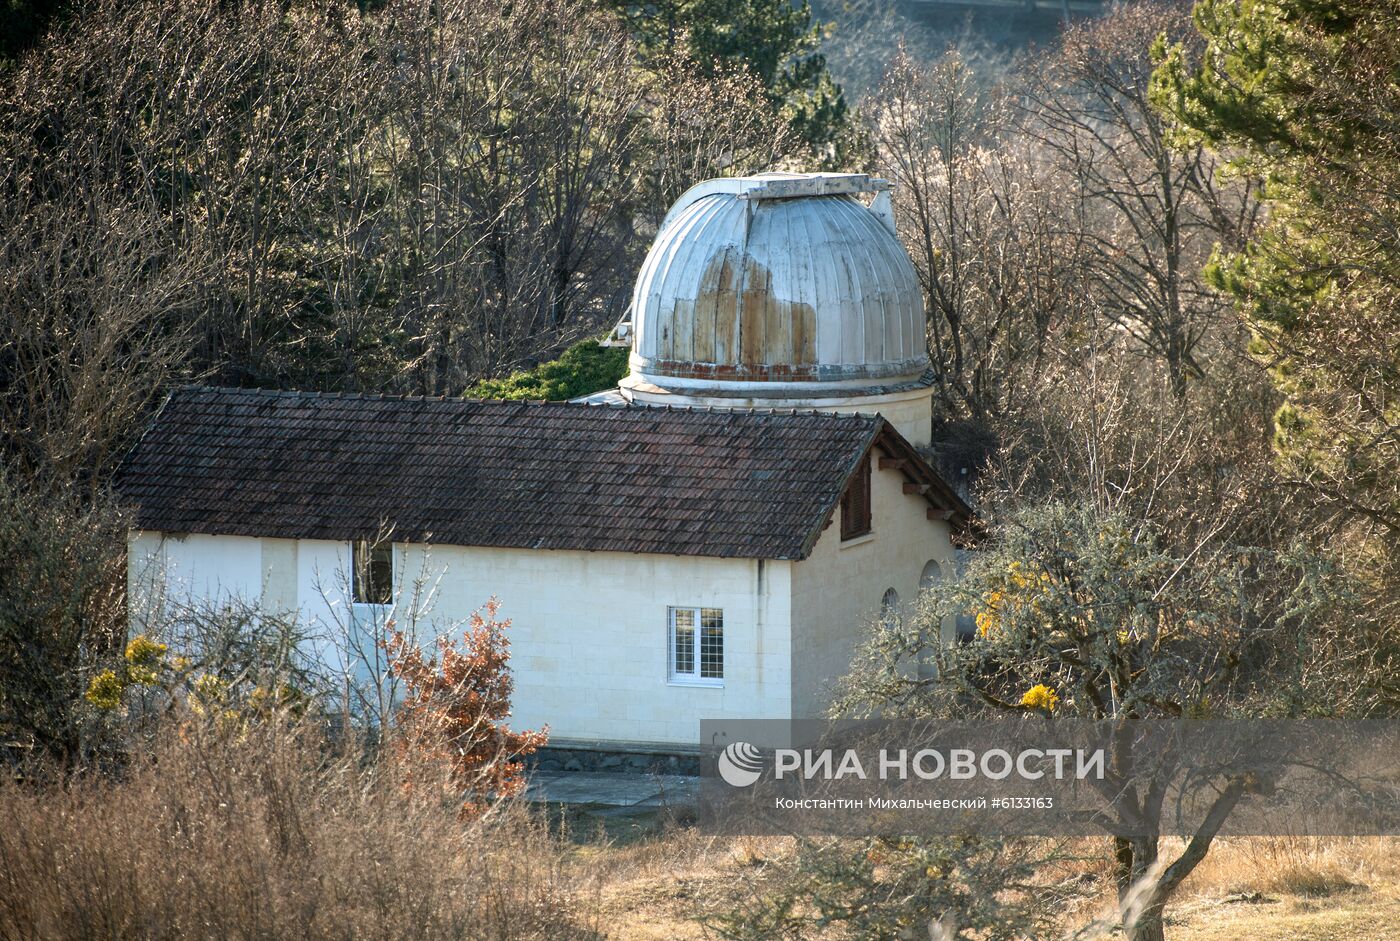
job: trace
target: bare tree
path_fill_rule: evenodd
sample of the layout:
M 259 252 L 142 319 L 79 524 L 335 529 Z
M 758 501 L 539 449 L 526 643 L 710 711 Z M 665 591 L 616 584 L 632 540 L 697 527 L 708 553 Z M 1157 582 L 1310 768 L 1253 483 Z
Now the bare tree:
M 379 48 L 405 50 L 388 81 L 394 98 L 383 133 L 384 159 L 391 168 L 389 202 L 395 227 L 414 234 L 400 243 L 396 266 L 405 285 L 399 303 L 413 339 L 413 387 L 431 393 L 460 390 L 471 378 L 502 371 L 606 321 L 615 312 L 628 258 L 631 195 L 627 178 L 636 157 L 642 91 L 626 37 L 617 22 L 567 1 L 511 7 L 468 0 L 454 4 L 406 3 L 380 22 Z
M 163 382 L 178 371 L 188 344 L 180 324 L 194 301 L 189 287 L 190 263 L 171 257 L 171 244 L 146 206 L 79 172 L 57 184 L 71 189 L 65 199 L 47 199 L 33 191 L 41 184 L 27 174 L 0 197 L 0 265 L 0 449 L 12 469 L 56 483 L 81 480 L 88 489 L 97 486 L 128 444 L 136 418 L 145 412 Z
M 1024 396 L 1046 353 L 1046 342 L 1059 323 L 1074 320 L 1083 293 L 1077 290 L 1079 246 L 1057 221 L 1063 212 L 1053 183 L 1018 137 L 1005 96 L 1000 89 L 987 89 L 955 49 L 926 69 L 902 51 L 893 61 L 868 119 L 879 166 L 896 184 L 895 206 L 897 222 L 924 289 L 929 345 L 937 380 L 938 399 L 944 420 L 967 417 L 984 420 L 1004 413 Z
M 649 82 L 648 95 L 651 117 L 648 129 L 648 152 L 653 168 L 645 175 L 649 188 L 644 209 L 647 234 L 685 189 L 703 179 L 782 169 L 802 152 L 803 143 L 768 103 L 765 88 L 758 77 L 743 69 L 721 70 L 709 78 L 702 77 L 684 35 L 670 54 L 659 58 Z
M 1349 575 L 1324 514 L 1310 508 L 1304 494 L 1284 491 L 1270 462 L 1267 381 L 1257 372 L 1216 388 L 1194 386 L 1178 401 L 1166 364 L 1096 347 L 1079 369 L 1056 366 L 1023 416 L 987 478 L 982 505 L 987 532 L 964 570 L 929 587 L 906 622 L 877 621 L 834 711 L 965 720 L 969 715 L 1074 717 L 1121 730 L 1141 720 L 1378 715 L 1394 703 L 1394 608 L 1370 575 Z M 1122 930 L 1128 938 L 1160 941 L 1165 908 L 1184 879 L 1201 863 L 1226 819 L 1262 785 L 1258 779 L 1232 772 L 1215 776 L 1179 850 L 1162 838 L 1174 832 L 1165 801 L 1177 782 L 1169 765 L 1135 766 L 1113 750 L 1103 804 Z M 962 616 L 972 616 L 977 630 L 966 643 L 941 644 L 941 625 Z
M 1226 301 L 1205 286 L 1199 275 L 1215 244 L 1240 245 L 1253 226 L 1259 208 L 1247 180 L 1223 187 L 1216 179 L 1215 162 L 1202 147 L 1177 150 L 1165 122 L 1148 101 L 1152 44 L 1162 34 L 1180 42 L 1192 35 L 1189 5 L 1169 0 L 1117 6 L 1107 18 L 1069 26 L 1059 45 L 1025 82 L 1026 129 L 1065 176 L 1078 205 L 1065 219 L 1084 246 L 1087 281 L 1102 311 L 1146 353 L 1167 362 L 1176 396 L 1184 395 L 1187 381 L 1205 376 L 1201 355 L 1206 339 L 1233 324 Z
M 158 269 L 179 283 L 185 303 L 163 326 L 189 329 L 191 369 L 221 382 L 444 393 L 559 347 L 610 320 L 621 300 L 637 246 L 631 225 L 644 124 L 646 81 L 633 62 L 629 39 L 616 18 L 576 0 L 505 6 L 480 0 L 398 0 L 366 14 L 331 0 L 186 7 L 106 0 L 83 10 L 81 22 L 7 76 L 1 128 L 13 157 L 4 167 L 7 194 L 27 175 L 26 198 L 41 201 L 117 193 L 161 248 L 148 265 L 111 257 L 148 281 Z M 19 242 L 38 235 L 23 212 L 3 220 L 4 235 Z

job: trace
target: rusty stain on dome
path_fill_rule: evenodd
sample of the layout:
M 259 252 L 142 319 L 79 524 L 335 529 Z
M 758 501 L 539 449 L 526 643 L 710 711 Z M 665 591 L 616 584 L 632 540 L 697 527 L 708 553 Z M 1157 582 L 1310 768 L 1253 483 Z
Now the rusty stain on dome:
M 680 299 L 672 322 L 662 328 L 654 364 L 670 375 L 714 378 L 722 376 L 752 380 L 816 378 L 815 311 L 809 304 L 784 300 L 773 295 L 771 272 L 757 260 L 738 251 L 728 250 L 714 255 L 703 274 L 697 299 Z M 732 364 L 719 372 L 721 363 Z

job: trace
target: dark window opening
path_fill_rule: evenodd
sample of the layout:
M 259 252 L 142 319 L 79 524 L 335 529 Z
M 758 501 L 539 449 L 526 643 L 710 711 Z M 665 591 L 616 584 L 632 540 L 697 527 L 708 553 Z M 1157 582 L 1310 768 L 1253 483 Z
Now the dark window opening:
M 958 614 L 955 620 L 957 642 L 963 644 L 972 643 L 976 638 L 978 632 L 975 617 L 967 614 Z
M 847 540 L 871 533 L 871 476 L 870 457 L 868 453 L 863 459 L 840 502 L 841 520 L 841 540 Z
M 393 579 L 392 544 L 387 542 L 372 544 L 366 540 L 357 540 L 353 546 L 353 595 L 355 603 L 384 605 L 392 602 Z
M 892 629 L 898 626 L 899 620 L 899 593 L 891 586 L 883 594 L 880 605 L 880 621 L 886 627 Z

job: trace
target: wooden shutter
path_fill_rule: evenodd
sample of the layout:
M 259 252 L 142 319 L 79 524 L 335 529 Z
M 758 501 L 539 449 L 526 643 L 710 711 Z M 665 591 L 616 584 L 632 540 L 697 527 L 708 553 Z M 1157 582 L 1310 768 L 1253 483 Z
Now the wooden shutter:
M 868 453 L 857 469 L 841 501 L 841 539 L 848 540 L 869 533 L 871 529 L 871 467 Z

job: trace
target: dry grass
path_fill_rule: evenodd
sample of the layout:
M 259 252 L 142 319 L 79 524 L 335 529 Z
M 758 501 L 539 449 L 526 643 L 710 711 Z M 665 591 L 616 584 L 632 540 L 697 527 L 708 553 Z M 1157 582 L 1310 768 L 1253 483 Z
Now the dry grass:
M 573 939 L 599 936 L 595 894 L 567 866 L 568 848 L 539 821 L 516 806 L 504 805 L 482 819 L 463 823 L 449 803 L 408 797 L 385 773 L 349 758 L 328 756 L 323 740 L 303 729 L 255 728 L 233 736 L 191 726 L 165 736 L 142 762 L 117 779 L 100 775 L 46 785 L 0 784 L 0 938 L 178 938 Z
M 1381 838 L 1331 838 L 1278 837 L 1221 840 L 1170 906 L 1167 935 L 1170 941 L 1237 941 L 1244 938 L 1301 941 L 1365 941 L 1400 936 L 1400 841 Z M 603 876 L 602 904 L 608 936 L 621 941 L 662 941 L 707 938 L 694 917 L 703 907 L 727 904 L 761 888 L 770 863 L 793 851 L 792 841 L 773 838 L 708 839 L 690 830 L 673 829 L 626 846 L 593 843 L 579 848 L 580 855 Z M 1053 879 L 1081 879 L 1102 890 L 1096 899 L 1063 912 L 1066 935 L 1106 912 L 1112 898 L 1109 869 L 1102 840 L 1064 843 L 1060 848 L 1071 860 L 1057 866 Z
M 1219 841 L 1185 885 L 1168 929 L 1168 938 L 1178 941 L 1233 941 L 1240 938 L 1298 941 L 1369 941 L 1400 936 L 1400 841 L 1390 838 L 1253 837 Z
M 1326 838 L 1285 836 L 1219 839 L 1198 869 L 1189 877 L 1167 909 L 1168 941 L 1236 941 L 1240 939 L 1288 939 L 1292 941 L 1366 941 L 1400 936 L 1400 841 L 1389 838 Z M 1067 930 L 1094 916 L 1111 918 L 1112 892 L 1106 861 L 1084 867 L 1102 890 L 1093 904 L 1065 919 Z M 1164 853 L 1179 853 L 1180 844 L 1167 842 Z M 1087 856 L 1092 847 L 1082 847 Z
M 1400 874 L 1394 855 L 1397 847 L 1395 841 L 1381 838 L 1255 837 L 1246 839 L 1222 840 L 1216 845 L 1185 887 L 1188 892 L 1233 895 L 1261 894 L 1321 898 L 1352 891 L 1363 891 L 1372 885 L 1395 881 Z
M 598 878 L 600 903 L 608 937 L 620 941 L 688 941 L 714 937 L 706 934 L 697 918 L 703 912 L 735 904 L 762 885 L 770 863 L 792 853 L 796 844 L 791 838 L 706 836 L 690 826 L 664 821 L 656 833 L 625 844 L 598 838 L 577 847 L 576 861 Z
M 707 937 L 695 917 L 701 911 L 739 903 L 782 870 L 795 845 L 781 838 L 716 838 L 674 821 L 662 821 L 641 837 L 619 841 L 594 822 L 567 834 L 519 805 L 502 805 L 482 820 L 461 822 L 451 804 L 408 797 L 376 767 L 333 756 L 307 731 L 269 727 L 230 736 L 193 728 L 164 738 L 142 763 L 118 778 L 97 776 L 46 785 L 0 783 L 0 938 L 363 938 L 582 939 L 605 936 L 622 941 L 675 941 Z M 1180 941 L 1287 938 L 1291 941 L 1357 941 L 1400 936 L 1400 843 L 1392 839 L 1277 838 L 1221 840 L 1169 909 L 1168 939 Z M 1112 899 L 1100 841 L 1074 841 L 1052 878 L 1080 880 L 1103 891 L 1096 902 L 1065 913 L 1066 930 L 1085 924 Z

